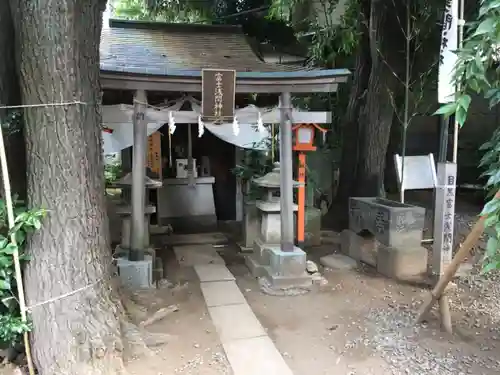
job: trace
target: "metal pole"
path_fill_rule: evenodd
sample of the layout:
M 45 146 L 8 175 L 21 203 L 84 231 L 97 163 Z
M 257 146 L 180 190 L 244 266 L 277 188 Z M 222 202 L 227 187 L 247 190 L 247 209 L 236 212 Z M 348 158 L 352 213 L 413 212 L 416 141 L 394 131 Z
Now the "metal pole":
M 294 251 L 294 231 L 293 191 L 293 177 L 292 154 L 292 127 L 290 115 L 291 105 L 291 95 L 288 91 L 281 94 L 280 102 L 280 141 L 279 145 L 280 155 L 280 198 L 281 220 L 281 243 L 282 251 Z
M 146 92 L 142 90 L 137 90 L 134 97 L 133 126 L 133 135 L 132 181 L 131 222 L 131 232 L 129 260 L 134 261 L 140 261 L 144 260 L 144 236 L 146 235 L 145 220 L 145 188 L 146 166 L 147 134 L 147 124 L 145 121 L 145 114 L 147 98 Z

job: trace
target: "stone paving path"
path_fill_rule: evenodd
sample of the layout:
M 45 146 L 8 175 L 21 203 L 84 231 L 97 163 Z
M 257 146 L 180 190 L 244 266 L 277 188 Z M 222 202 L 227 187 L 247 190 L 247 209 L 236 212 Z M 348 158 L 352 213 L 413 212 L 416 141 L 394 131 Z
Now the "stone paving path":
M 193 266 L 200 280 L 200 285 L 210 316 L 219 336 L 229 362 L 235 375 L 294 375 L 290 369 L 246 301 L 236 283 L 234 278 L 213 246 L 206 245 L 195 245 L 175 246 L 174 251 L 180 264 L 184 266 Z

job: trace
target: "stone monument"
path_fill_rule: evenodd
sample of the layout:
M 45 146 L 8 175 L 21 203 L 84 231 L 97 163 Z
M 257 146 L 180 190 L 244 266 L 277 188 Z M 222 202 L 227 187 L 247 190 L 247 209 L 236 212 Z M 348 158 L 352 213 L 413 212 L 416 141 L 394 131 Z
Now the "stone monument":
M 130 247 L 131 229 L 131 214 L 132 212 L 130 204 L 122 204 L 117 207 L 117 212 L 122 219 L 121 242 L 117 247 L 115 251 L 115 256 L 117 260 L 118 271 L 123 285 L 135 288 L 150 288 L 153 284 L 153 267 L 155 259 L 154 249 L 150 249 L 150 238 L 149 231 L 150 215 L 156 212 L 156 207 L 150 204 L 146 204 L 144 217 L 145 223 L 144 247 L 146 254 L 144 261 L 132 261 L 128 259 L 128 255 Z M 129 173 L 117 181 L 114 185 L 126 189 L 130 189 L 132 182 L 131 174 Z M 156 189 L 162 186 L 161 182 L 150 178 L 146 176 L 144 183 L 145 189 Z
M 280 170 L 279 163 L 275 163 L 272 171 L 264 176 L 254 180 L 255 184 L 267 190 L 265 198 L 261 200 L 257 200 L 255 204 L 259 215 L 259 233 L 253 247 L 253 253 L 246 257 L 247 264 L 254 277 L 265 277 L 273 287 L 284 288 L 299 286 L 308 286 L 312 284 L 312 279 L 306 274 L 306 253 L 296 246 L 292 251 L 283 251 L 281 248 L 281 218 L 280 199 L 276 194 L 280 189 Z M 295 204 L 292 210 L 297 211 L 298 207 Z M 298 187 L 298 182 L 294 181 L 294 187 Z
M 388 277 L 404 280 L 413 280 L 425 275 L 427 271 L 427 250 L 421 246 L 425 216 L 425 209 L 420 207 L 380 198 L 368 197 L 366 198 L 350 198 L 349 205 L 349 230 L 344 230 L 341 234 L 341 243 L 342 251 L 354 259 L 371 265 L 377 268 L 378 272 Z

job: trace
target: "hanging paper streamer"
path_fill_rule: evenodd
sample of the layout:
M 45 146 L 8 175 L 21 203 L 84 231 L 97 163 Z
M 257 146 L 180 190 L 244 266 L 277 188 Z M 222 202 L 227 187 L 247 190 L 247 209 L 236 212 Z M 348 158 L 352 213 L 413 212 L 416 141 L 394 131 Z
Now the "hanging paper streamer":
M 258 113 L 257 128 L 260 133 L 264 133 L 265 131 L 265 130 L 261 113 L 259 111 Z
M 171 169 L 173 167 L 172 152 L 172 135 L 170 131 L 168 133 L 168 139 L 169 153 L 168 164 Z
M 198 117 L 198 136 L 199 138 L 203 136 L 204 132 L 204 125 L 200 114 Z
M 233 122 L 233 132 L 235 136 L 239 135 L 240 130 L 238 121 L 235 115 Z
M 174 134 L 174 133 L 176 129 L 175 120 L 172 111 L 169 111 L 168 117 L 168 121 L 169 133 L 170 135 Z

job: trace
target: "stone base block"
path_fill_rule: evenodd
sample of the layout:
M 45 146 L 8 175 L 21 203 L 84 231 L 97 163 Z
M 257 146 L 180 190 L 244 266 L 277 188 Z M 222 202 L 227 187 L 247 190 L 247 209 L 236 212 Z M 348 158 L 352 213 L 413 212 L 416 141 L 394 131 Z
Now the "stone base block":
M 357 261 L 360 261 L 375 267 L 377 266 L 377 255 L 379 244 L 377 240 L 372 236 L 366 238 L 358 235 L 354 232 L 350 230 L 345 230 L 341 232 L 341 251 L 345 254 Z
M 307 260 L 306 253 L 296 246 L 292 252 L 283 252 L 279 246 L 265 247 L 261 257 L 261 260 L 264 265 L 269 267 L 273 275 L 283 277 L 294 277 L 303 275 L 306 269 L 306 264 Z
M 120 244 L 115 247 L 114 257 L 115 259 L 124 258 L 128 258 L 129 254 L 129 250 L 128 248 L 124 248 L 123 245 Z M 149 248 L 144 249 L 144 251 L 147 256 L 152 256 L 150 257 L 155 258 L 155 249 L 151 248 L 147 247 Z
M 142 289 L 151 288 L 153 285 L 153 256 L 146 256 L 146 259 L 142 261 L 131 261 L 126 258 L 121 258 L 117 259 L 117 264 L 119 276 L 122 283 L 122 285 L 131 289 Z
M 237 244 L 240 249 L 241 254 L 242 253 L 245 253 L 250 254 L 248 253 L 253 253 L 253 247 L 248 247 L 244 246 L 244 242 L 238 242 Z
M 419 246 L 419 247 L 400 249 L 392 247 L 379 246 L 377 256 L 377 271 L 381 274 L 387 277 L 407 281 L 415 281 L 427 276 L 427 260 L 428 258 L 427 249 Z
M 273 274 L 269 267 L 264 267 L 264 276 L 269 283 L 270 287 L 274 289 L 281 289 L 304 288 L 311 288 L 313 284 L 313 280 L 311 276 L 304 271 L 302 275 L 292 276 L 294 277 L 286 276 L 278 276 Z
M 249 269 L 253 277 L 258 278 L 265 276 L 264 266 L 258 261 L 254 255 L 255 254 L 252 254 L 245 257 L 245 261 L 246 265 Z
M 265 277 L 273 287 L 280 288 L 303 287 L 312 285 L 312 278 L 306 272 L 306 253 L 296 246 L 293 252 L 286 252 L 282 251 L 279 245 L 268 245 L 256 242 L 255 250 L 253 254 L 246 257 L 246 263 L 252 274 L 255 278 Z

